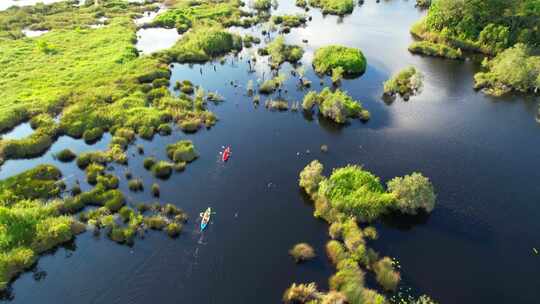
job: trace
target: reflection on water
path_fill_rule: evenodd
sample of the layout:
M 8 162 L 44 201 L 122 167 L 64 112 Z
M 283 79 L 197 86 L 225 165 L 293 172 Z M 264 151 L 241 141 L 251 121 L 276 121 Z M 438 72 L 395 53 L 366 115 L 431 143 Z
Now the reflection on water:
M 154 28 L 143 28 L 137 31 L 137 39 L 136 48 L 143 54 L 149 54 L 154 52 L 172 47 L 181 36 L 178 33 L 176 29 Z
M 24 123 L 22 123 L 6 133 L 1 135 L 2 140 L 3 139 L 21 139 L 26 137 L 32 134 L 34 131 L 31 126 L 32 125 L 28 122 Z

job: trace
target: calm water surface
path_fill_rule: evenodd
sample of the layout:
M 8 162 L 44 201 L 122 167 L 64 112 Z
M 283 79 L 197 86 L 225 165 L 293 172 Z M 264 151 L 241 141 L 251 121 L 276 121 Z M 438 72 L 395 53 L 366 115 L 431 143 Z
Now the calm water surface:
M 540 126 L 535 120 L 538 109 L 538 99 L 530 97 L 489 98 L 472 90 L 472 77 L 479 65 L 471 61 L 460 62 L 414 56 L 408 53 L 409 28 L 423 13 L 414 8 L 414 1 L 396 1 L 377 3 L 370 1 L 343 19 L 331 16 L 323 17 L 316 9 L 309 12 L 313 17 L 307 28 L 293 29 L 287 40 L 301 45 L 304 38 L 306 75 L 314 82 L 313 89 L 320 90 L 319 80 L 310 68 L 314 50 L 329 43 L 360 47 L 368 59 L 368 70 L 361 78 L 344 81 L 342 86 L 372 113 L 369 123 L 354 121 L 342 128 L 299 112 L 272 112 L 264 109 L 264 99 L 257 108 L 245 93 L 247 80 L 259 81 L 268 78 L 270 73 L 263 59 L 250 67 L 246 60 L 256 49 L 246 50 L 238 57 L 227 57 L 225 64 L 174 65 L 171 86 L 178 80 L 188 79 L 226 97 L 226 103 L 210 107 L 221 119 L 214 128 L 188 136 L 179 131 L 168 137 L 156 136 L 153 141 L 139 140 L 147 154 L 165 158 L 164 145 L 185 138 L 192 139 L 202 156 L 184 171 L 161 183 L 162 202 L 171 202 L 183 208 L 192 217 L 178 240 L 172 240 L 160 233 L 148 233 L 145 240 L 137 240 L 133 247 L 119 246 L 104 237 L 83 234 L 71 244 L 41 258 L 34 271 L 23 274 L 12 286 L 12 303 L 279 303 L 284 290 L 293 282 L 314 282 L 327 289 L 327 279 L 334 271 L 323 252 L 327 238 L 327 224 L 312 218 L 312 207 L 297 187 L 298 172 L 313 159 L 320 159 L 329 174 L 332 168 L 352 163 L 363 165 L 386 181 L 395 176 L 421 171 L 433 181 L 438 193 L 437 209 L 427 218 L 389 218 L 377 224 L 381 239 L 370 244 L 383 254 L 398 258 L 402 264 L 403 288 L 430 295 L 441 303 L 536 303 L 540 281 L 540 257 L 532 253 L 532 247 L 540 248 L 540 185 Z M 425 73 L 424 91 L 406 103 L 399 99 L 388 105 L 381 100 L 382 82 L 392 74 L 409 65 L 414 65 Z M 66 147 L 79 151 L 106 148 L 110 135 L 92 147 L 63 136 L 42 159 L 7 162 L 1 168 L 0 177 L 4 178 L 40 163 L 59 165 L 68 180 L 85 179 L 74 163 L 61 164 L 52 158 L 52 153 Z M 310 242 L 320 256 L 313 261 L 297 266 L 286 253 L 297 242 Z M 131 147 L 130 171 L 144 179 L 147 189 L 155 179 L 142 167 L 142 159 Z M 125 167 L 113 165 L 130 202 L 152 201 L 148 191 L 136 194 L 129 192 L 123 174 Z M 208 206 L 217 210 L 209 227 L 202 235 L 197 230 L 197 214 Z M 299 102 L 305 93 L 297 90 L 297 79 L 291 77 L 280 97 Z M 223 145 L 232 145 L 232 158 L 225 165 L 218 160 Z M 279 12 L 299 11 L 291 4 L 281 1 Z M 329 145 L 329 153 L 323 154 L 319 149 L 322 144 Z M 288 74 L 292 67 L 286 63 L 281 71 Z

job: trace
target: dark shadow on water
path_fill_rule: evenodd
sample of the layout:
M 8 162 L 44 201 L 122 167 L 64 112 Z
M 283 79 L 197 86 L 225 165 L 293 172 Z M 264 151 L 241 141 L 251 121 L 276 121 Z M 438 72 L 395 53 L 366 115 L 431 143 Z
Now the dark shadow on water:
M 398 212 L 392 212 L 382 217 L 381 221 L 385 226 L 403 231 L 407 231 L 411 230 L 415 227 L 421 225 L 426 225 L 428 222 L 431 215 L 423 211 L 419 211 L 417 215 L 405 215 Z

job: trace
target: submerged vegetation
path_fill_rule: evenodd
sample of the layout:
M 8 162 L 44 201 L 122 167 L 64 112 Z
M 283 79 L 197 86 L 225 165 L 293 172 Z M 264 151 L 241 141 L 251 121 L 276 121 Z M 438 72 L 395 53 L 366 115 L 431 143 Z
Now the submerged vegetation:
M 410 96 L 414 95 L 420 91 L 422 87 L 423 81 L 423 74 L 414 67 L 409 67 L 402 70 L 395 75 L 390 79 L 384 83 L 384 95 L 394 96 L 397 94 L 407 100 Z
M 377 234 L 373 227 L 366 227 L 363 231 L 357 221 L 372 221 L 394 208 L 407 212 L 409 207 L 413 209 L 422 208 L 431 211 L 432 205 L 416 204 L 424 198 L 423 194 L 418 195 L 416 172 L 413 183 L 408 176 L 405 184 L 402 179 L 393 182 L 392 190 L 385 190 L 379 178 L 357 166 L 349 166 L 334 170 L 330 177 L 323 177 L 323 165 L 315 160 L 305 167 L 300 174 L 299 185 L 310 197 L 314 202 L 315 211 L 314 215 L 328 222 L 329 226 L 329 233 L 332 239 L 326 245 L 327 256 L 336 268 L 336 272 L 329 280 L 330 291 L 326 293 L 319 291 L 314 283 L 308 284 L 299 284 L 293 283 L 284 295 L 284 302 L 292 303 L 387 303 L 386 297 L 373 290 L 367 288 L 364 282 L 365 270 L 373 271 L 377 281 L 387 292 L 396 290 L 401 278 L 400 273 L 395 269 L 393 261 L 388 257 L 379 258 L 378 253 L 367 247 L 367 239 L 375 239 Z M 416 203 L 402 201 L 405 205 L 397 204 L 398 191 L 403 198 L 403 194 L 394 187 L 396 183 L 407 189 L 407 193 L 415 197 Z M 425 189 L 426 181 L 432 189 L 431 185 L 427 179 L 421 179 L 419 187 Z M 428 299 L 432 302 L 426 295 L 417 299 Z
M 359 49 L 336 45 L 332 45 L 317 49 L 314 56 L 313 63 L 316 72 L 322 74 L 331 74 L 335 68 L 342 68 L 345 76 L 351 77 L 358 76 L 364 73 L 366 68 L 366 60 L 363 54 Z
M 302 106 L 305 111 L 311 111 L 314 106 L 318 106 L 319 113 L 328 118 L 336 122 L 342 124 L 347 122 L 348 118 L 359 118 L 363 120 L 369 120 L 370 115 L 368 111 L 363 108 L 360 102 L 354 100 L 345 92 L 338 89 L 333 92 L 328 88 L 324 89 L 319 93 L 312 91 L 305 95 Z

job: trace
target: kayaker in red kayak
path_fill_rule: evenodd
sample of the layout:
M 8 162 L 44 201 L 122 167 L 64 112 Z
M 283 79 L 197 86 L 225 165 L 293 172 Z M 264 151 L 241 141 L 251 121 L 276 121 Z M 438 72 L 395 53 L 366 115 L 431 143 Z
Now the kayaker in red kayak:
M 231 153 L 230 146 L 226 147 L 222 154 L 222 161 L 226 162 L 230 157 Z

